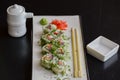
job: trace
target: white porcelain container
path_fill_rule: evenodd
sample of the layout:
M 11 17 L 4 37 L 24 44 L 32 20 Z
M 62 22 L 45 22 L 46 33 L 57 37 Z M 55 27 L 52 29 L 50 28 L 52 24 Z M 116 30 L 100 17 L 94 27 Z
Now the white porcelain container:
M 22 6 L 15 4 L 7 8 L 7 16 L 8 30 L 9 35 L 13 37 L 20 37 L 26 34 L 26 18 L 32 18 L 33 17 L 33 13 L 27 13 L 25 12 L 25 8 Z
M 99 36 L 99 37 L 87 45 L 87 52 L 91 55 L 104 62 L 108 60 L 110 58 L 115 54 L 116 54 L 119 48 L 119 45 L 116 43 L 102 36 Z

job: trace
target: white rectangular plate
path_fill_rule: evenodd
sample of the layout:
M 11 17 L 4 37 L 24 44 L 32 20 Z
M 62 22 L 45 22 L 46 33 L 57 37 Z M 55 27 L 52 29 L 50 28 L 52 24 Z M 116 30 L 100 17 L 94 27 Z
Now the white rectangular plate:
M 55 19 L 62 20 L 66 21 L 68 25 L 68 30 L 64 33 L 68 36 L 71 37 L 71 28 L 74 27 L 78 29 L 79 33 L 80 49 L 80 58 L 81 62 L 82 70 L 83 77 L 81 78 L 74 78 L 73 75 L 73 63 L 72 56 L 72 52 L 71 39 L 69 43 L 70 43 L 69 49 L 70 51 L 71 60 L 67 63 L 69 64 L 71 68 L 71 72 L 72 74 L 70 78 L 68 79 L 71 80 L 88 80 L 86 66 L 85 61 L 85 57 L 83 47 L 82 35 L 81 30 L 79 16 L 34 16 L 33 19 L 33 55 L 32 59 L 33 57 L 32 66 L 32 80 L 57 80 L 53 77 L 55 77 L 55 75 L 52 71 L 48 70 L 47 70 L 40 65 L 40 59 L 42 56 L 43 55 L 39 52 L 41 52 L 41 48 L 38 44 L 39 38 L 40 40 L 40 36 L 42 33 L 42 27 L 39 22 L 41 18 L 45 18 L 50 22 Z

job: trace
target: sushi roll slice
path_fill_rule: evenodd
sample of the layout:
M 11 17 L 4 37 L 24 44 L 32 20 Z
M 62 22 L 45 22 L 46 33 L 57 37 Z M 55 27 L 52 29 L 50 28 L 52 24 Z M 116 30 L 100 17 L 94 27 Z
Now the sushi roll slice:
M 51 44 L 47 44 L 42 47 L 42 51 L 43 53 L 48 52 L 54 53 L 53 52 L 58 48 Z
M 58 48 L 54 53 L 57 57 L 61 59 L 65 59 L 65 50 L 62 48 Z
M 50 24 L 45 27 L 44 28 L 44 33 L 49 33 L 56 30 L 57 29 L 56 25 L 52 24 Z
M 55 62 L 52 67 L 52 71 L 57 74 L 61 73 L 65 71 L 66 64 L 64 60 L 58 60 L 57 62 L 56 60 L 56 64 Z
M 53 32 L 52 31 L 52 35 L 55 37 L 58 37 L 62 35 L 64 32 L 61 30 L 57 30 Z
M 52 64 L 53 55 L 48 53 L 49 54 L 44 55 L 41 59 L 41 65 L 46 68 L 49 69 L 51 68 Z
M 53 39 L 54 41 L 54 36 L 53 36 L 50 34 L 44 34 L 46 35 L 42 35 L 42 41 L 43 39 L 46 43 L 50 43 Z
M 55 46 L 60 47 L 64 47 L 66 45 L 67 41 L 65 41 L 62 37 L 58 37 L 60 38 L 57 38 L 52 42 Z
M 46 52 L 50 52 L 52 48 L 52 44 L 47 44 L 42 47 L 42 51 L 43 53 Z

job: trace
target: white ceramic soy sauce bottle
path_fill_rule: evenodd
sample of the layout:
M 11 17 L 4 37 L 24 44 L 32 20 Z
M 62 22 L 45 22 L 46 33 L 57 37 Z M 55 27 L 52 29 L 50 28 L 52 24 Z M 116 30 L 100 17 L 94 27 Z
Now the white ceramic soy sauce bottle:
M 15 4 L 7 8 L 7 16 L 8 30 L 9 35 L 13 37 L 20 37 L 26 34 L 26 19 L 28 18 L 32 18 L 33 17 L 33 13 L 29 12 L 27 13 L 25 12 L 25 8 L 24 7 L 20 5 Z

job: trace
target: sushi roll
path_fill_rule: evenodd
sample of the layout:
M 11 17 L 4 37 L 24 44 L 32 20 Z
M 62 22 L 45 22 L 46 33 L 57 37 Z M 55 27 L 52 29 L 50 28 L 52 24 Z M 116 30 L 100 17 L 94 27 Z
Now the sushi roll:
M 52 44 L 47 44 L 42 47 L 42 51 L 43 53 L 46 52 L 50 52 L 52 48 Z
M 48 52 L 49 52 L 53 53 L 56 49 L 58 47 L 53 46 L 55 45 L 49 44 L 47 44 L 42 47 L 42 51 L 43 53 Z
M 53 39 L 54 41 L 54 36 L 53 36 L 50 34 L 44 34 L 46 35 L 42 35 L 42 41 L 43 39 L 46 43 L 50 43 Z
M 54 53 L 58 58 L 63 59 L 65 58 L 65 50 L 62 48 L 58 48 Z
M 56 60 L 56 64 L 55 62 L 52 67 L 52 71 L 57 74 L 61 73 L 65 71 L 66 64 L 64 60 L 58 60 L 57 62 Z
M 44 33 L 49 33 L 56 30 L 57 29 L 56 25 L 52 24 L 50 24 L 45 27 L 44 28 Z
M 50 69 L 52 65 L 51 66 L 52 63 L 53 55 L 48 53 L 49 54 L 44 55 L 41 59 L 41 65 L 46 68 L 49 69 Z
M 57 38 L 53 41 L 52 42 L 55 46 L 60 47 L 64 47 L 66 45 L 66 41 L 61 37 Z
M 62 35 L 64 32 L 61 30 L 57 30 L 53 32 L 52 31 L 52 35 L 55 37 L 58 37 Z

